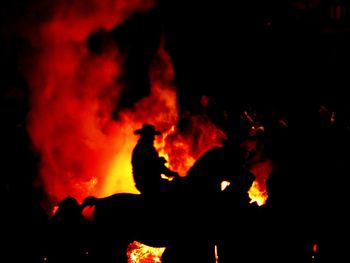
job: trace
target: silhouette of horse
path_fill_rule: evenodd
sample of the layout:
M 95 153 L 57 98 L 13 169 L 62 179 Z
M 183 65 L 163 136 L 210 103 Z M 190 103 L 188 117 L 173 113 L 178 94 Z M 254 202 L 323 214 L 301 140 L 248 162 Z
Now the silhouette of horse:
M 235 180 L 236 174 L 241 173 L 239 166 L 240 161 L 236 152 L 230 147 L 216 147 L 209 150 L 201 156 L 189 170 L 186 177 L 178 178 L 175 193 L 166 196 L 151 198 L 146 198 L 139 194 L 120 193 L 102 198 L 88 197 L 84 200 L 82 207 L 93 206 L 94 210 L 91 225 L 93 232 L 92 238 L 97 241 L 94 246 L 97 261 L 104 257 L 105 262 L 127 262 L 126 255 L 126 248 L 129 243 L 136 240 L 149 246 L 158 247 L 167 247 L 176 241 L 186 239 L 196 239 L 200 237 L 207 237 L 202 239 L 204 246 L 208 247 L 206 240 L 213 240 L 216 236 L 217 227 L 220 222 L 223 206 L 220 184 L 222 180 Z M 252 184 L 252 177 L 247 177 L 248 182 Z M 120 249 L 116 249 L 117 245 Z
M 170 204 L 164 200 L 149 200 L 138 194 L 119 193 L 102 198 L 89 197 L 85 199 L 82 205 L 83 207 L 90 206 L 94 207 L 92 220 L 90 221 L 91 239 L 92 241 L 90 251 L 93 262 L 102 262 L 127 263 L 127 247 L 131 242 L 136 241 L 152 247 L 167 247 L 170 241 L 179 236 L 178 229 L 183 229 L 180 233 L 184 234 L 184 224 L 186 219 L 182 218 L 185 212 L 180 210 L 180 205 L 174 205 Z M 192 217 L 191 214 L 186 216 Z

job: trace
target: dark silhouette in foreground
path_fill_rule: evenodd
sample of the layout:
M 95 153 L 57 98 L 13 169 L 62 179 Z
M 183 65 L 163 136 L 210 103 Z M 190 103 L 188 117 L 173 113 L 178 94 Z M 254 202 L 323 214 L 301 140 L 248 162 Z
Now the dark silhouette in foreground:
M 82 262 L 85 258 L 88 247 L 88 234 L 87 221 L 81 213 L 81 207 L 75 198 L 68 196 L 62 200 L 55 214 L 49 219 L 49 234 L 48 259 L 52 262 L 56 263 L 71 262 Z
M 162 259 L 163 263 L 182 262 L 206 262 L 211 263 L 215 262 L 215 245 L 218 245 L 219 256 L 222 255 L 222 262 L 229 262 L 228 254 L 232 252 L 232 245 L 236 246 L 238 253 L 244 249 L 249 241 L 240 243 L 241 236 L 234 231 L 239 228 L 242 232 L 251 226 L 248 222 L 254 218 L 250 213 L 249 199 L 247 192 L 254 179 L 253 175 L 241 164 L 245 154 L 240 149 L 239 143 L 228 142 L 221 147 L 216 147 L 209 150 L 202 155 L 189 170 L 186 177 L 176 178 L 176 191 L 166 192 L 169 188 L 161 188 L 160 178 L 159 157 L 153 146 L 154 136 L 159 133 L 151 126 L 146 126 L 136 132 L 144 134 L 146 129 L 150 129 L 146 136 L 148 140 L 148 146 L 139 145 L 140 149 L 135 146 L 133 164 L 139 163 L 136 172 L 142 172 L 142 176 L 150 176 L 145 171 L 154 171 L 153 184 L 148 184 L 148 179 L 139 180 L 147 186 L 138 187 L 143 190 L 140 195 L 134 194 L 117 194 L 103 198 L 87 197 L 83 203 L 83 207 L 89 206 L 95 208 L 91 225 L 94 230 L 94 240 L 98 240 L 92 252 L 97 261 L 102 258 L 107 262 L 127 262 L 126 255 L 127 244 L 135 240 L 147 245 L 157 247 L 166 247 Z M 221 183 L 225 179 L 232 183 L 222 192 Z M 154 165 L 150 165 L 150 155 L 154 161 Z M 135 154 L 139 159 L 136 163 Z M 138 154 L 140 150 L 144 155 Z M 147 168 L 142 169 L 142 165 Z
M 140 136 L 138 141 L 132 152 L 132 168 L 135 185 L 142 195 L 149 196 L 155 196 L 167 194 L 173 191 L 171 188 L 174 183 L 162 178 L 162 174 L 168 177 L 177 177 L 179 176 L 177 172 L 171 170 L 165 166 L 166 161 L 164 157 L 160 157 L 154 146 L 155 135 L 161 135 L 161 132 L 156 130 L 154 126 L 150 124 L 143 124 L 142 128 L 135 130 L 134 133 Z

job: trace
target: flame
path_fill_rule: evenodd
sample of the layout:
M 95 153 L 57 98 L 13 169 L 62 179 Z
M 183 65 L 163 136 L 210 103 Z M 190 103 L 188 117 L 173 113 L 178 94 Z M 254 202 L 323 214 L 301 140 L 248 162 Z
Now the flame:
M 255 202 L 260 206 L 266 203 L 267 197 L 268 199 L 268 194 L 266 190 L 266 181 L 272 171 L 273 167 L 272 162 L 270 159 L 266 158 L 265 160 L 261 160 L 255 163 L 250 167 L 250 171 L 255 177 L 255 179 L 251 187 L 248 192 L 249 196 L 251 200 L 250 202 L 253 203 Z
M 252 184 L 249 190 L 248 189 L 248 194 L 251 200 L 250 203 L 255 203 L 260 206 L 266 203 L 268 196 L 266 188 L 266 182 L 271 173 L 273 169 L 273 163 L 271 159 L 267 156 L 264 150 L 264 144 L 260 143 L 259 138 L 258 133 L 263 133 L 265 129 L 263 126 L 259 125 L 257 121 L 254 121 L 248 133 L 250 136 L 239 145 L 245 154 L 245 165 L 248 170 L 254 175 L 255 179 Z M 244 112 L 245 116 L 248 118 L 250 115 L 246 112 Z
M 187 170 L 204 151 L 220 144 L 225 135 L 209 119 L 202 116 L 188 116 L 190 127 L 185 131 L 177 129 L 178 111 L 176 88 L 173 83 L 174 75 L 171 59 L 163 47 L 163 39 L 149 69 L 150 86 L 150 95 L 137 101 L 132 108 L 118 110 L 117 117 L 113 118 L 121 93 L 125 87 L 123 80 L 125 56 L 121 54 L 116 43 L 110 41 L 107 49 L 97 55 L 87 48 L 87 40 L 91 34 L 101 29 L 108 32 L 136 12 L 143 12 L 151 9 L 154 1 L 140 0 L 127 1 L 117 0 L 104 2 L 89 0 L 84 6 L 76 4 L 67 5 L 63 2 L 54 6 L 51 18 L 36 28 L 36 34 L 32 36 L 32 45 L 39 51 L 33 55 L 34 65 L 28 73 L 28 79 L 31 89 L 31 108 L 28 124 L 28 129 L 34 146 L 40 155 L 41 161 L 39 181 L 43 186 L 48 196 L 49 206 L 56 205 L 66 196 L 73 196 L 80 202 L 87 196 L 103 197 L 116 193 L 138 193 L 134 185 L 131 169 L 131 152 L 138 138 L 132 133 L 144 123 L 152 123 L 164 134 L 157 142 L 157 148 L 168 160 L 169 167 L 178 171 L 180 175 L 185 175 Z
M 160 247 L 162 248 L 147 246 L 139 242 L 135 241 L 131 243 L 130 243 L 127 250 L 128 262 L 129 263 L 145 263 L 152 262 L 156 263 L 157 262 L 161 262 L 161 257 L 165 249 L 166 248 Z
M 40 179 L 52 203 L 56 204 L 66 196 L 71 195 L 81 201 L 86 195 L 93 195 L 100 196 L 108 194 L 109 189 L 104 189 L 106 175 L 111 169 L 111 164 L 117 156 L 124 157 L 131 146 L 133 137 L 126 143 L 119 144 L 124 138 L 130 134 L 137 123 L 126 124 L 112 120 L 111 113 L 115 107 L 123 87 L 118 81 L 123 73 L 123 58 L 116 45 L 111 44 L 111 48 L 98 55 L 89 51 L 86 43 L 90 35 L 100 29 L 109 30 L 120 24 L 134 13 L 147 11 L 155 5 L 153 0 L 117 0 L 105 1 L 89 0 L 82 4 L 78 1 L 73 2 L 59 1 L 51 2 L 50 18 L 35 28 L 27 31 L 32 32 L 31 43 L 33 47 L 38 52 L 33 52 L 33 67 L 27 72 L 28 80 L 31 90 L 31 108 L 28 124 L 28 129 L 34 146 L 41 156 Z M 136 192 L 129 177 L 117 181 L 116 191 Z M 120 170 L 126 174 L 126 168 L 120 166 Z
M 85 218 L 89 221 L 92 221 L 93 219 L 93 215 L 95 210 L 95 206 L 94 205 L 92 206 L 85 206 L 82 211 L 82 214 L 84 217 Z
M 163 47 L 163 39 L 149 69 L 150 86 L 150 94 L 136 102 L 132 108 L 119 110 L 116 118 L 112 118 L 112 113 L 117 109 L 120 96 L 125 87 L 122 81 L 124 70 L 125 57 L 118 48 L 117 44 L 110 39 L 105 50 L 98 54 L 91 52 L 86 44 L 91 34 L 103 29 L 108 34 L 115 27 L 120 25 L 134 13 L 149 11 L 156 3 L 152 0 L 113 0 L 107 1 L 90 0 L 82 2 L 53 1 L 49 16 L 41 25 L 28 31 L 31 36 L 31 43 L 34 49 L 32 68 L 27 72 L 28 80 L 31 90 L 31 109 L 28 121 L 28 128 L 33 145 L 40 155 L 41 161 L 39 180 L 48 196 L 50 204 L 57 209 L 57 205 L 65 196 L 73 196 L 80 202 L 87 196 L 103 197 L 116 193 L 138 193 L 133 183 L 131 164 L 131 152 L 138 138 L 132 133 L 144 123 L 153 123 L 162 133 L 155 145 L 162 156 L 166 157 L 169 167 L 183 176 L 199 156 L 211 148 L 221 145 L 222 140 L 226 138 L 225 134 L 205 116 L 186 113 L 183 117 L 188 119 L 189 126 L 180 130 L 176 125 L 179 121 L 176 88 L 173 83 L 174 75 L 171 58 Z M 152 248 L 137 243 L 137 248 L 130 253 L 131 262 L 142 262 L 151 255 L 153 261 L 159 260 L 163 248 Z M 266 171 L 260 171 L 259 166 L 252 170 L 258 181 L 256 189 L 261 189 Z M 93 212 L 93 207 L 82 212 L 88 216 Z M 203 107 L 209 102 L 205 96 L 202 100 Z
M 222 181 L 221 184 L 221 191 L 224 191 L 231 183 L 232 182 L 226 181 Z
M 120 185 L 128 183 L 129 187 L 125 188 L 127 192 L 138 193 L 133 183 L 131 161 L 131 152 L 136 143 L 137 137 L 133 134 L 134 130 L 140 127 L 144 123 L 151 123 L 155 124 L 157 128 L 163 132 L 163 136 L 157 139 L 157 146 L 168 130 L 170 130 L 178 120 L 177 111 L 177 98 L 175 88 L 172 83 L 173 74 L 170 57 L 163 48 L 160 48 L 152 65 L 150 70 L 151 82 L 151 92 L 150 96 L 144 98 L 135 105 L 133 110 L 126 110 L 119 113 L 120 124 L 116 138 L 117 143 L 124 146 L 114 153 L 114 157 L 106 174 L 105 181 L 102 188 L 104 195 L 109 195 L 120 191 Z M 160 72 L 159 67 L 164 67 L 164 70 Z

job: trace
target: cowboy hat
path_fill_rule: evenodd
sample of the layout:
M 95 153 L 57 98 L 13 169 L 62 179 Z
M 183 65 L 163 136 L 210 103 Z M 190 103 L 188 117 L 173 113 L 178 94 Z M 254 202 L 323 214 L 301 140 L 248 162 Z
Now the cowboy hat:
M 144 124 L 141 126 L 143 127 L 134 131 L 134 134 L 145 135 L 161 135 L 161 132 L 155 129 L 155 126 L 150 124 Z

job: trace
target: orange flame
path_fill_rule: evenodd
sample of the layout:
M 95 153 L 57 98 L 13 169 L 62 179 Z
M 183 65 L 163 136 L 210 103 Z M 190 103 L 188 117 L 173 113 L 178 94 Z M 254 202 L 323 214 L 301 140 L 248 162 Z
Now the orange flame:
M 120 24 L 134 12 L 145 11 L 152 7 L 153 1 L 142 0 L 124 1 L 119 0 L 109 1 L 109 6 L 99 1 L 89 0 L 85 7 L 75 4 L 64 6 L 57 6 L 51 19 L 39 27 L 36 36 L 32 38 L 32 44 L 40 51 L 35 60 L 35 65 L 29 73 L 29 81 L 31 88 L 31 110 L 29 118 L 28 128 L 33 144 L 41 156 L 40 179 L 52 204 L 56 205 L 66 196 L 74 196 L 80 203 L 88 194 L 100 197 L 123 192 L 138 193 L 134 185 L 131 170 L 131 153 L 137 139 L 132 132 L 144 123 L 153 123 L 164 135 L 157 144 L 158 149 L 167 157 L 169 166 L 183 175 L 194 162 L 196 158 L 209 148 L 220 145 L 224 134 L 204 116 L 189 116 L 192 126 L 185 132 L 177 131 L 178 113 L 176 90 L 173 83 L 174 73 L 170 57 L 161 46 L 150 68 L 151 94 L 138 101 L 133 108 L 118 112 L 118 120 L 112 119 L 112 112 L 116 108 L 119 96 L 124 87 L 120 80 L 123 73 L 123 57 L 115 44 L 102 54 L 93 54 L 87 49 L 86 42 L 90 34 L 101 28 L 108 30 Z
M 128 263 L 144 263 L 155 262 L 153 263 L 161 262 L 161 257 L 165 249 L 166 248 L 153 247 L 147 246 L 143 244 L 136 241 L 135 241 L 131 243 L 130 243 L 127 250 Z
M 100 197 L 122 192 L 137 193 L 132 177 L 131 166 L 131 153 L 137 139 L 132 132 L 144 123 L 152 123 L 164 134 L 155 144 L 161 154 L 167 158 L 169 166 L 184 176 L 191 165 L 207 150 L 220 145 L 226 135 L 206 117 L 201 115 L 187 116 L 190 124 L 186 131 L 181 131 L 175 126 L 178 122 L 178 110 L 176 90 L 173 82 L 174 73 L 170 57 L 161 45 L 150 68 L 151 94 L 138 101 L 133 108 L 118 112 L 118 120 L 111 119 L 123 87 L 120 80 L 123 73 L 123 56 L 116 45 L 111 44 L 110 48 L 101 54 L 92 54 L 88 49 L 86 43 L 90 34 L 102 29 L 109 31 L 136 12 L 149 11 L 155 4 L 153 0 L 113 0 L 109 1 L 87 0 L 83 5 L 78 1 L 72 2 L 58 1 L 59 5 L 55 5 L 52 17 L 36 29 L 31 40 L 33 46 L 38 52 L 35 56 L 34 66 L 28 74 L 31 91 L 31 110 L 29 118 L 28 128 L 33 144 L 41 156 L 40 179 L 52 204 L 58 204 L 65 196 L 73 196 L 80 202 L 87 196 L 93 195 Z M 151 253 L 148 247 L 140 246 L 140 250 L 135 248 L 130 257 L 135 259 L 150 254 L 154 255 L 153 260 L 160 257 L 160 248 Z M 254 174 L 259 178 L 263 178 L 261 171 L 256 167 Z M 83 211 L 89 216 L 93 211 L 93 207 Z
M 95 210 L 95 206 L 94 205 L 92 206 L 85 206 L 82 211 L 82 214 L 84 217 L 85 218 L 89 221 L 92 221 L 93 219 L 93 215 Z
M 105 1 L 89 0 L 82 4 L 78 2 L 69 3 L 64 1 L 55 2 L 51 18 L 37 28 L 31 39 L 33 47 L 39 51 L 34 59 L 35 65 L 28 74 L 31 91 L 31 109 L 28 126 L 33 144 L 41 156 L 40 178 L 52 202 L 57 203 L 69 194 L 81 200 L 87 195 L 93 195 L 100 196 L 112 191 L 105 188 L 105 177 L 111 169 L 111 164 L 116 156 L 126 157 L 126 152 L 131 142 L 124 144 L 122 139 L 130 135 L 137 124 L 133 123 L 126 124 L 119 122 L 114 122 L 110 117 L 123 86 L 117 83 L 122 73 L 122 57 L 116 47 L 110 49 L 106 52 L 98 55 L 90 53 L 87 48 L 86 42 L 90 34 L 102 28 L 108 30 L 120 24 L 133 13 L 149 10 L 155 3 L 151 0 L 137 0 L 127 1 L 121 0 Z M 116 191 L 124 191 L 135 192 L 132 181 L 127 177 L 116 181 Z M 119 168 L 124 171 L 124 167 Z
M 254 175 L 255 179 L 252 185 L 248 191 L 248 194 L 251 200 L 250 203 L 255 203 L 260 206 L 266 203 L 268 196 L 266 188 L 266 182 L 271 173 L 273 169 L 273 163 L 271 159 L 267 157 L 264 151 L 264 146 L 259 143 L 259 137 L 254 137 L 254 136 L 247 139 L 241 143 L 241 147 L 246 155 L 246 168 Z M 249 134 L 254 135 L 258 132 L 264 132 L 264 127 L 260 125 L 257 129 L 253 126 L 249 132 Z
M 251 187 L 248 192 L 249 196 L 251 200 L 251 203 L 255 202 L 260 206 L 266 203 L 267 197 L 268 199 L 268 194 L 266 190 L 266 181 L 271 173 L 273 168 L 272 162 L 270 159 L 266 159 L 253 164 L 250 169 L 251 173 L 255 176 L 255 179 Z

